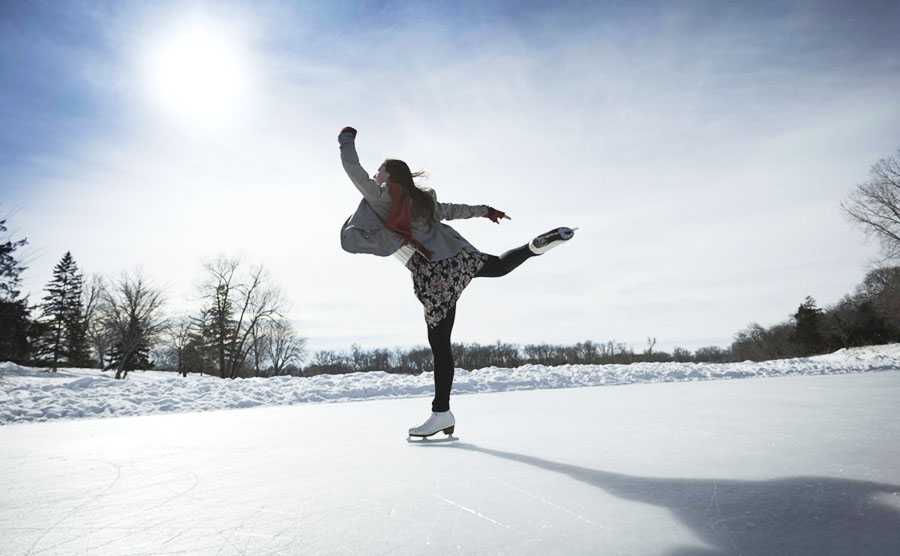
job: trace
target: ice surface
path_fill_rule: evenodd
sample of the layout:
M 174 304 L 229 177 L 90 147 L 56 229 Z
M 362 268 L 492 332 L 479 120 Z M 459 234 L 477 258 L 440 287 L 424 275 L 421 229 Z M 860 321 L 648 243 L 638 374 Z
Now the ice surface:
M 429 400 L 420 398 L 286 406 L 97 419 L 60 420 L 0 427 L 0 541 L 3 555 L 38 554 L 508 554 L 747 555 L 900 554 L 900 422 L 897 418 L 900 371 L 874 373 L 649 384 L 473 394 L 451 398 L 460 441 L 429 445 L 408 444 L 404 432 L 429 414 Z
M 110 374 L 91 369 L 63 369 L 54 374 L 8 363 L 0 363 L 0 424 L 6 424 L 67 418 L 119 416 L 317 402 L 433 396 L 433 377 L 430 372 L 415 376 L 377 372 L 299 377 L 258 378 L 227 380 L 195 374 L 184 378 L 173 373 L 146 371 L 130 373 L 127 380 L 114 380 Z M 456 394 L 662 382 L 672 382 L 801 375 L 839 374 L 900 369 L 900 344 L 844 350 L 822 356 L 772 361 L 723 364 L 647 363 L 628 365 L 571 365 L 553 366 L 527 365 L 512 369 L 490 367 L 471 372 L 457 369 L 453 390 Z

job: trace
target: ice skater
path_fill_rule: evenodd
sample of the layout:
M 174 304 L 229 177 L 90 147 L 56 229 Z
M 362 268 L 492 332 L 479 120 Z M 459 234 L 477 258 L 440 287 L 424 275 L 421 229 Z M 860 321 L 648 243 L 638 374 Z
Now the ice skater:
M 411 272 L 414 293 L 424 307 L 428 339 L 434 358 L 434 396 L 429 417 L 423 424 L 409 429 L 410 437 L 426 438 L 441 431 L 451 436 L 455 429 L 455 417 L 450 410 L 449 401 L 454 375 L 454 364 L 451 348 L 451 335 L 459 296 L 474 277 L 502 277 L 530 258 L 542 254 L 572 238 L 577 228 L 560 227 L 539 235 L 528 243 L 497 256 L 480 252 L 451 227 L 440 221 L 484 216 L 498 225 L 503 218 L 510 219 L 504 212 L 486 205 L 439 203 L 434 190 L 417 186 L 413 181 L 423 173 L 413 173 L 404 161 L 387 158 L 372 177 L 361 167 L 355 145 L 356 129 L 345 126 L 338 135 L 342 163 L 347 175 L 364 197 L 358 210 L 342 227 L 341 239 L 344 249 L 356 253 L 397 256 Z

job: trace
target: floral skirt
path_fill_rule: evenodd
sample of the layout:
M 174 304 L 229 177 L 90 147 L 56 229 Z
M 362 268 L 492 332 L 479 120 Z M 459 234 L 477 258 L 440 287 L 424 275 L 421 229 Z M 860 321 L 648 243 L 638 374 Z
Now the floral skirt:
M 434 328 L 449 312 L 456 303 L 462 292 L 488 259 L 489 255 L 463 249 L 454 256 L 438 261 L 430 261 L 416 251 L 407 263 L 407 268 L 411 271 L 415 295 L 424 306 L 425 319 L 429 328 Z

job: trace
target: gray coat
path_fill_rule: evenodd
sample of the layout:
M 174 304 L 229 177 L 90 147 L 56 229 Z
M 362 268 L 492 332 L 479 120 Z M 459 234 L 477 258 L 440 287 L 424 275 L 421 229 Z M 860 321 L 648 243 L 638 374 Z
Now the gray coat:
M 353 138 L 348 134 L 342 134 L 339 138 L 342 164 L 351 181 L 364 196 L 355 213 L 343 224 L 341 232 L 341 244 L 343 249 L 352 253 L 367 253 L 382 256 L 393 255 L 403 244 L 405 238 L 384 226 L 390 212 L 392 200 L 386 186 L 378 186 L 360 164 Z M 425 189 L 431 196 L 435 204 L 434 219 L 430 222 L 415 220 L 410 224 L 413 237 L 432 252 L 432 262 L 456 255 L 462 248 L 478 251 L 454 229 L 440 221 L 485 216 L 488 211 L 487 205 L 474 205 L 438 203 L 435 190 Z

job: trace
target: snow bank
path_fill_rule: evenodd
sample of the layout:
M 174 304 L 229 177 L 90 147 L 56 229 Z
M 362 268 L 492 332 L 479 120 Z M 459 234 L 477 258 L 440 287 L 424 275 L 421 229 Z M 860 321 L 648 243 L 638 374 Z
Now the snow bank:
M 184 378 L 176 374 L 156 371 L 131 372 L 126 380 L 117 380 L 95 369 L 61 369 L 54 374 L 5 362 L 0 364 L 0 424 L 70 418 L 136 415 L 164 412 L 193 411 L 273 405 L 427 396 L 433 396 L 433 375 L 429 373 L 413 376 L 376 372 L 298 377 L 255 378 L 227 380 L 196 374 Z M 900 370 L 900 344 L 841 350 L 822 356 L 771 361 L 721 364 L 667 363 L 641 363 L 629 365 L 566 365 L 558 366 L 526 365 L 515 368 L 488 367 L 474 371 L 456 370 L 453 394 L 616 385 L 642 383 L 851 373 Z

